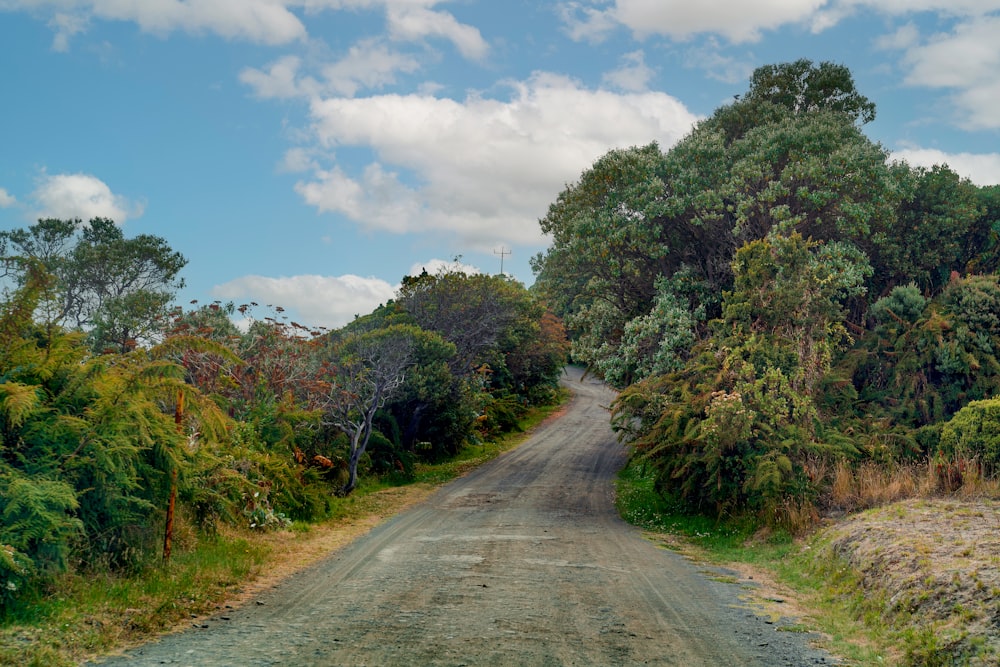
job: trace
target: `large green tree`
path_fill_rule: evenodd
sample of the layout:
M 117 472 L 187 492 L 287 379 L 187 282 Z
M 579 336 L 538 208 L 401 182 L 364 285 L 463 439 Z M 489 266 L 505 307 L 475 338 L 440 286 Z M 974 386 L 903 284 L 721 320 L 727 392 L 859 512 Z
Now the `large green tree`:
M 732 256 L 741 245 L 766 237 L 776 224 L 821 241 L 848 241 L 868 252 L 877 250 L 873 232 L 891 227 L 904 194 L 898 184 L 899 170 L 886 163 L 887 152 L 864 135 L 859 126 L 874 115 L 869 101 L 855 91 L 849 71 L 836 65 L 799 62 L 757 70 L 746 96 L 722 107 L 666 153 L 655 146 L 611 151 L 561 194 L 540 224 L 552 237 L 552 247 L 534 260 L 538 291 L 565 314 L 572 337 L 574 358 L 594 367 L 621 385 L 635 378 L 629 368 L 653 368 L 652 359 L 636 357 L 636 332 L 647 325 L 632 322 L 662 308 L 669 298 L 683 320 L 695 324 L 720 315 L 719 295 L 733 284 Z M 659 347 L 648 340 L 638 352 L 648 358 Z M 697 333 L 707 335 L 707 328 L 697 324 Z
M 187 261 L 160 237 L 143 234 L 128 239 L 120 227 L 108 218 L 94 218 L 87 223 L 77 220 L 42 219 L 28 228 L 3 232 L 0 247 L 4 252 L 4 265 L 19 283 L 24 281 L 26 261 L 37 261 L 56 278 L 55 291 L 40 303 L 45 317 L 57 323 L 87 331 L 92 350 L 99 352 L 109 348 L 124 353 L 142 342 L 154 342 L 162 332 L 170 302 L 184 283 L 179 274 Z

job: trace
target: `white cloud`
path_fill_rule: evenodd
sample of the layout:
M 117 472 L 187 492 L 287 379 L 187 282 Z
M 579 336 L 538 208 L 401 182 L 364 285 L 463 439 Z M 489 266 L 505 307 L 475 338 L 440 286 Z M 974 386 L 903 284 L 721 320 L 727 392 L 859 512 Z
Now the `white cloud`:
M 181 31 L 197 33 L 211 32 L 230 39 L 240 39 L 272 45 L 286 43 L 305 38 L 305 27 L 289 8 L 301 4 L 297 1 L 265 0 L 145 0 L 139 1 L 117 0 L 9 0 L 3 4 L 3 8 L 20 8 L 35 11 L 50 9 L 55 11 L 49 25 L 57 32 L 53 45 L 56 50 L 66 50 L 71 37 L 84 30 L 91 19 L 112 20 L 134 22 L 144 31 L 160 34 Z
M 387 46 L 375 40 L 365 40 L 351 47 L 347 55 L 338 62 L 327 65 L 321 69 L 326 83 L 326 92 L 352 97 L 360 88 L 375 89 L 396 83 L 397 72 L 410 73 L 417 71 L 420 66 L 416 59 L 410 56 L 390 50 Z
M 61 13 L 57 13 L 50 20 L 48 25 L 55 33 L 52 45 L 52 49 L 57 52 L 65 52 L 69 50 L 69 43 L 72 37 L 80 33 L 85 31 L 88 26 L 88 22 L 86 18 L 76 15 Z
M 609 149 L 658 141 L 666 148 L 690 130 L 696 119 L 679 101 L 662 93 L 621 94 L 583 88 L 576 81 L 540 72 L 527 81 L 511 83 L 512 96 L 508 101 L 471 95 L 462 101 L 419 95 L 384 95 L 361 98 L 336 98 L 314 101 L 311 110 L 315 139 L 326 150 L 340 146 L 370 147 L 377 159 L 359 174 L 347 174 L 340 165 L 314 172 L 313 177 L 298 184 L 297 191 L 321 211 L 339 211 L 369 229 L 397 232 L 438 231 L 466 246 L 488 251 L 498 243 L 541 243 L 537 221 L 560 190 Z M 410 174 L 420 174 L 420 181 L 408 182 Z
M 877 48 L 888 50 L 901 50 L 908 49 L 917 45 L 920 38 L 919 29 L 912 23 L 907 23 L 899 28 L 894 32 L 883 36 L 877 39 L 875 44 Z
M 626 54 L 622 57 L 623 65 L 617 69 L 603 75 L 603 80 L 606 84 L 624 91 L 639 92 L 647 90 L 649 82 L 655 74 L 654 70 L 645 63 L 643 51 L 639 50 Z
M 141 216 L 143 212 L 142 205 L 131 202 L 125 197 L 114 194 L 106 184 L 95 176 L 80 173 L 51 175 L 43 174 L 32 196 L 38 208 L 36 216 L 40 218 L 52 218 L 89 220 L 94 217 L 105 217 L 113 220 L 120 225 L 125 223 L 128 219 Z
M 954 89 L 952 99 L 957 111 L 957 123 L 971 129 L 1000 129 L 1000 115 L 996 111 L 1000 106 L 1000 40 L 996 39 L 1000 31 L 1000 16 L 990 16 L 959 23 L 952 32 L 936 34 L 918 43 L 908 45 L 902 62 L 908 70 L 904 83 L 913 86 Z
M 314 175 L 314 181 L 297 183 L 295 189 L 307 203 L 315 207 L 321 212 L 336 212 L 374 228 L 399 233 L 405 233 L 418 224 L 422 213 L 422 206 L 417 193 L 400 182 L 396 173 L 385 171 L 381 164 L 373 163 L 365 168 L 359 181 L 352 179 L 336 166 L 330 170 L 318 170 Z
M 37 12 L 52 11 L 49 25 L 55 32 L 53 49 L 67 51 L 71 37 L 85 31 L 93 19 L 134 22 L 145 32 L 165 35 L 175 31 L 197 33 L 210 32 L 224 37 L 271 45 L 285 44 L 307 38 L 306 27 L 294 11 L 302 10 L 312 13 L 328 10 L 381 10 L 385 12 L 389 34 L 395 39 L 413 41 L 435 36 L 450 41 L 466 58 L 483 59 L 490 49 L 477 28 L 460 22 L 451 13 L 432 9 L 443 0 L 3 0 L 0 9 L 21 9 Z
M 572 35 L 578 38 L 598 37 L 607 32 L 611 24 L 618 23 L 630 29 L 636 37 L 641 38 L 654 34 L 666 35 L 676 39 L 686 39 L 696 34 L 711 33 L 722 35 L 733 43 L 757 41 L 762 30 L 774 29 L 786 24 L 804 22 L 825 4 L 828 0 L 759 0 L 753 3 L 740 0 L 703 0 L 697 3 L 686 0 L 616 0 L 612 7 L 603 10 L 579 8 L 579 3 L 569 3 L 570 13 L 562 14 L 570 19 L 569 27 Z
M 309 327 L 338 328 L 353 320 L 355 315 L 366 315 L 379 305 L 393 298 L 398 287 L 378 278 L 371 277 L 367 278 L 349 274 L 340 276 L 304 275 L 275 278 L 256 275 L 244 276 L 213 288 L 212 295 L 219 299 L 272 304 L 286 309 L 292 318 Z
M 288 173 L 297 173 L 306 172 L 312 170 L 317 170 L 321 169 L 316 159 L 315 151 L 304 147 L 295 147 L 287 151 L 279 165 L 279 170 Z
M 0 208 L 7 208 L 17 203 L 16 198 L 8 193 L 5 188 L 0 188 Z
M 961 176 L 968 178 L 974 183 L 981 186 L 1000 184 L 1000 153 L 984 153 L 980 154 L 966 153 L 958 153 L 950 154 L 936 149 L 914 148 L 905 148 L 892 152 L 893 157 L 905 161 L 912 166 L 929 168 L 935 165 L 947 164 L 951 169 Z
M 580 41 L 600 41 L 617 26 L 624 26 L 640 39 L 653 35 L 663 35 L 682 41 L 701 34 L 722 36 L 732 43 L 755 42 L 761 38 L 761 33 L 788 25 L 808 25 L 815 33 L 828 29 L 850 16 L 864 10 L 894 17 L 927 12 L 956 17 L 983 16 L 1000 8 L 1000 0 L 758 0 L 754 2 L 743 0 L 703 0 L 699 3 L 683 0 L 569 0 L 560 4 L 559 11 L 570 37 Z
M 475 27 L 459 23 L 450 13 L 430 10 L 424 7 L 413 6 L 413 3 L 393 3 L 388 6 L 387 15 L 390 34 L 396 39 L 415 41 L 431 36 L 441 37 L 451 41 L 464 57 L 479 60 L 485 57 L 490 48 Z M 425 4 L 437 4 L 429 2 Z
M 704 70 L 708 77 L 730 84 L 747 82 L 753 72 L 754 66 L 749 62 L 723 55 L 718 40 L 714 37 L 710 37 L 702 44 L 694 47 L 685 52 L 684 63 L 686 67 Z
M 354 96 L 360 89 L 377 89 L 397 83 L 396 73 L 412 73 L 420 68 L 419 62 L 413 57 L 392 50 L 377 40 L 365 40 L 352 46 L 346 55 L 338 61 L 319 66 L 317 76 L 302 74 L 303 64 L 302 59 L 293 55 L 284 56 L 273 62 L 264 69 L 246 68 L 239 75 L 240 81 L 251 87 L 257 97 L 286 99 L 302 97 L 307 99 L 325 95 Z
M 610 12 L 592 7 L 585 7 L 579 2 L 563 2 L 557 8 L 559 15 L 565 26 L 566 33 L 575 41 L 585 41 L 593 43 L 598 43 L 602 41 L 619 25 Z
M 823 19 L 831 26 L 840 20 L 860 10 L 865 9 L 892 16 L 931 12 L 949 16 L 978 16 L 1000 9 L 1000 0 L 838 0 L 826 4 L 829 5 L 820 14 L 829 13 L 833 20 Z
M 253 89 L 256 96 L 262 98 L 295 98 L 303 95 L 307 96 L 318 89 L 318 83 L 313 79 L 299 80 L 298 74 L 301 64 L 301 58 L 293 55 L 288 55 L 280 58 L 269 65 L 266 71 L 248 67 L 243 69 L 239 75 L 239 80 Z

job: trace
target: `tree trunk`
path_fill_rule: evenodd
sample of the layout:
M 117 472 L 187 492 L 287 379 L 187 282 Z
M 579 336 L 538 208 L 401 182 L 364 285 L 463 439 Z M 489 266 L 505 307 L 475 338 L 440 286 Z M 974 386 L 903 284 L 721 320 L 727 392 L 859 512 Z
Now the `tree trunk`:
M 360 431 L 352 435 L 351 454 L 348 467 L 349 476 L 348 480 L 340 490 L 339 495 L 346 496 L 350 494 L 356 486 L 357 482 L 357 469 L 361 456 L 364 451 L 364 447 L 360 446 L 361 435 Z

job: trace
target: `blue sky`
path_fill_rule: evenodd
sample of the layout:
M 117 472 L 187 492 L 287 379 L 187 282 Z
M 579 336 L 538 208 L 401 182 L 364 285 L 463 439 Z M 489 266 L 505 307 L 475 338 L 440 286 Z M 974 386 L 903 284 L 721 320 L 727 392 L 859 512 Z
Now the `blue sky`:
M 181 302 L 221 300 L 281 305 L 304 324 L 338 326 L 392 297 L 401 276 L 456 259 L 485 272 L 498 273 L 503 250 L 505 272 L 530 285 L 529 259 L 548 245 L 536 225 L 561 190 L 609 149 L 657 141 L 667 148 L 702 118 L 743 90 L 754 67 L 804 58 L 848 65 L 860 90 L 878 105 L 878 120 L 865 127 L 870 137 L 915 166 L 945 162 L 980 185 L 1000 183 L 1000 0 L 586 0 L 539 2 L 519 0 L 0 0 L 0 230 L 27 226 L 40 217 L 113 217 L 129 234 L 159 234 L 188 259 Z

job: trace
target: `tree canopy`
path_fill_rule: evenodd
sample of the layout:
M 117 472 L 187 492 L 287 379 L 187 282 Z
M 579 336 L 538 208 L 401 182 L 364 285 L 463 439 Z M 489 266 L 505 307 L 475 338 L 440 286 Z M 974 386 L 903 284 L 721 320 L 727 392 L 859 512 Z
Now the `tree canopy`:
M 3 265 L 18 285 L 24 283 L 28 262 L 38 262 L 56 279 L 53 288 L 40 303 L 46 318 L 58 325 L 66 325 L 87 332 L 93 349 L 99 352 L 107 347 L 120 351 L 132 349 L 141 341 L 152 341 L 160 333 L 169 307 L 177 291 L 183 287 L 183 280 L 178 277 L 186 262 L 181 254 L 172 250 L 164 239 L 149 234 L 126 238 L 122 230 L 111 219 L 95 218 L 86 223 L 79 220 L 42 219 L 28 228 L 0 233 L 0 250 L 4 250 Z
M 563 191 L 539 224 L 553 242 L 534 262 L 536 291 L 566 319 L 574 357 L 623 391 L 613 410 L 616 427 L 634 451 L 657 467 L 661 492 L 722 513 L 749 512 L 774 522 L 814 505 L 823 493 L 822 462 L 932 454 L 944 423 L 970 399 L 986 399 L 998 392 L 997 339 L 989 318 L 996 275 L 977 275 L 997 268 L 997 187 L 978 188 L 943 164 L 927 170 L 891 160 L 886 150 L 863 134 L 862 126 L 875 117 L 875 105 L 858 91 L 844 66 L 802 60 L 756 69 L 747 92 L 699 123 L 689 135 L 664 152 L 656 144 L 610 151 Z

